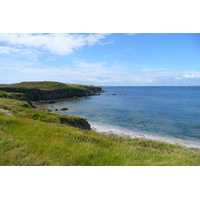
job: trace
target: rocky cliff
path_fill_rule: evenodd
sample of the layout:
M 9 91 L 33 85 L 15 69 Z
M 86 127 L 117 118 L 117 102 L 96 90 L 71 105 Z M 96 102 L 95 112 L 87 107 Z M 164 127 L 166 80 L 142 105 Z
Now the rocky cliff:
M 49 100 L 61 99 L 75 97 L 80 97 L 94 95 L 104 91 L 102 89 L 101 87 L 78 85 L 74 86 L 56 82 L 30 82 L 21 82 L 23 83 L 16 84 L 12 84 L 8 85 L 4 84 L 5 85 L 0 85 L 0 91 L 3 91 L 15 93 L 20 93 L 25 94 L 25 95 L 30 101 Z

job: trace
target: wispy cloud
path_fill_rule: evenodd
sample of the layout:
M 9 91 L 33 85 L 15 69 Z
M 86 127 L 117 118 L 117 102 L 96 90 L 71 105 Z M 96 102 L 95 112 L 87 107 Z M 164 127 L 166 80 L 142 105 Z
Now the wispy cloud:
M 9 53 L 13 51 L 22 51 L 18 48 L 29 47 L 27 48 L 39 49 L 52 53 L 52 54 L 65 55 L 71 54 L 77 49 L 84 46 L 90 46 L 98 44 L 101 45 L 105 45 L 110 43 L 112 42 L 102 42 L 101 40 L 105 39 L 107 35 L 108 34 L 14 34 L 16 33 L 6 34 L 2 33 L 1 35 L 0 33 L 0 42 L 4 43 L 8 46 L 2 46 L 0 50 L 0 53 Z
M 129 79 L 131 83 L 134 83 L 140 85 L 144 85 L 142 84 L 149 85 L 182 85 L 199 84 L 200 82 L 200 71 L 180 71 L 160 70 L 156 70 L 154 71 L 143 71 L 136 73 L 132 74 L 132 79 L 130 75 L 128 79 Z
M 23 50 L 19 49 L 5 46 L 0 46 L 0 54 L 10 54 L 12 52 L 20 52 Z
M 106 55 L 103 57 L 108 57 L 117 56 L 121 54 L 125 53 L 133 49 L 130 48 L 128 49 L 126 49 L 122 51 L 115 53 Z
M 107 42 L 99 42 L 99 45 L 104 45 L 113 44 L 115 42 L 113 41 L 109 41 Z
M 102 85 L 162 85 L 198 85 L 200 82 L 200 71 L 180 71 L 158 70 L 146 71 L 140 70 L 130 72 L 122 69 L 124 68 L 119 69 L 119 66 L 115 66 L 109 67 L 107 62 L 103 62 L 91 63 L 83 61 L 74 61 L 73 66 L 53 67 L 27 68 L 20 70 L 24 74 L 37 76 L 37 75 L 43 75 L 47 79 L 51 79 L 54 77 L 60 78 L 59 79 L 64 82 L 69 82 L 84 83 Z

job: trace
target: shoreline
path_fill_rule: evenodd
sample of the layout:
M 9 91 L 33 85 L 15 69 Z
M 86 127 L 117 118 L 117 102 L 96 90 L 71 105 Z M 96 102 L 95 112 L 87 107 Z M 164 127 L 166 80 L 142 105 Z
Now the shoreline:
M 144 132 L 135 131 L 128 129 L 115 125 L 105 124 L 97 122 L 92 122 L 94 121 L 87 120 L 91 127 L 91 129 L 101 134 L 111 135 L 115 136 L 119 136 L 128 138 L 132 139 L 137 138 L 149 140 L 152 140 L 160 142 L 166 142 L 172 144 L 177 144 L 191 149 L 200 151 L 200 142 L 193 141 L 185 139 L 180 139 L 168 136 L 164 136 L 156 135 L 150 133 Z M 54 113 L 54 111 L 50 109 L 52 109 L 54 103 L 65 101 L 69 101 L 75 98 L 69 98 L 65 99 L 59 99 L 58 101 L 54 102 L 43 102 L 37 101 L 36 106 L 36 107 L 41 106 L 45 106 L 48 108 L 43 108 L 43 110 L 46 110 Z M 78 98 L 84 98 L 82 97 L 75 97 Z M 62 114 L 60 115 L 64 115 L 66 114 Z
M 89 121 L 89 123 L 91 126 L 92 130 L 93 130 L 101 134 L 111 135 L 115 135 L 123 137 L 131 138 L 132 139 L 137 138 L 141 139 L 152 140 L 162 142 L 166 142 L 172 144 L 177 144 L 191 149 L 200 151 L 200 142 L 190 141 L 191 140 L 177 139 L 178 138 L 160 136 L 146 133 L 133 131 L 122 127 L 107 124 L 103 124 Z

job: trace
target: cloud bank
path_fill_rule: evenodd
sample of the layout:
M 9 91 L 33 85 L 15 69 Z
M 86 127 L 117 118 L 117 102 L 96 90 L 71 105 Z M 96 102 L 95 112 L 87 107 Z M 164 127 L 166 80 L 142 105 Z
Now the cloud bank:
M 4 46 L 0 46 L 0 53 L 5 53 L 7 54 L 11 52 L 16 52 L 23 51 L 20 49 L 26 47 L 30 48 L 43 49 L 41 50 L 47 51 L 53 54 L 62 55 L 67 55 L 72 54 L 75 50 L 87 45 L 87 46 L 91 46 L 96 44 L 103 45 L 111 43 L 109 42 L 101 42 L 106 36 L 108 34 L 67 34 L 63 33 L 59 34 L 25 34 L 5 33 L 7 34 L 2 33 L 1 35 L 0 33 L 0 42 L 4 43 L 6 45 Z
M 26 63 L 27 67 L 23 67 L 23 64 L 14 67 L 16 68 L 14 69 L 12 65 L 12 70 L 17 70 L 15 74 L 20 73 L 20 78 L 24 80 L 29 79 L 29 81 L 33 77 L 39 80 L 57 80 L 63 82 L 81 83 L 86 84 L 106 85 L 115 85 L 124 86 L 128 85 L 137 86 L 154 86 L 158 85 L 162 86 L 181 85 L 199 85 L 200 81 L 200 71 L 188 71 L 184 70 L 180 71 L 176 70 L 172 71 L 168 70 L 155 70 L 145 71 L 141 69 L 136 71 L 129 72 L 124 70 L 123 67 L 120 70 L 118 66 L 108 67 L 108 62 L 97 62 L 93 63 L 80 61 L 74 61 L 72 65 L 59 67 L 40 66 L 36 68 Z

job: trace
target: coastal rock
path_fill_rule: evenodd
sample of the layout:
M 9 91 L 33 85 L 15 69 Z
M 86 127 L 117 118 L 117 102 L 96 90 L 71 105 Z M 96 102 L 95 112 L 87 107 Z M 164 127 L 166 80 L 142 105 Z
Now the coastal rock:
M 48 101 L 49 105 L 50 104 L 56 103 L 56 101 L 52 100 Z
M 62 116 L 58 119 L 60 119 L 60 123 L 65 124 L 66 124 L 76 127 L 83 129 L 90 130 L 91 128 L 91 127 L 87 120 L 83 118 L 78 118 L 73 120 L 72 118 L 67 118 L 66 116 Z
M 63 108 L 61 108 L 60 111 L 65 111 L 69 109 L 65 107 Z

